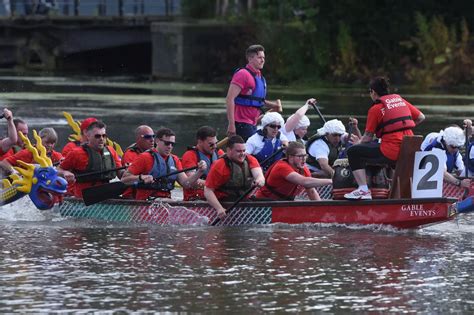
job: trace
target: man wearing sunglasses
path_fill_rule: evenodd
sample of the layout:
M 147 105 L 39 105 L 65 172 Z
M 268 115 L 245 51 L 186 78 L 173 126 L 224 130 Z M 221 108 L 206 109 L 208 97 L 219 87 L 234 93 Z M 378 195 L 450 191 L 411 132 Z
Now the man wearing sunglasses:
M 260 164 L 264 172 L 276 161 L 283 157 L 283 151 L 277 154 L 268 161 L 268 158 L 279 150 L 282 146 L 286 146 L 288 142 L 287 138 L 280 131 L 280 130 L 284 123 L 282 116 L 278 113 L 274 112 L 267 112 L 263 117 L 261 121 L 262 125 L 262 129 L 260 129 L 246 141 L 246 153 L 253 155 L 260 163 L 266 160 L 265 165 Z
M 206 161 L 207 169 L 197 182 L 196 186 L 200 188 L 183 188 L 184 201 L 199 200 L 205 200 L 203 189 L 207 175 L 212 165 L 218 158 L 224 154 L 223 150 L 217 148 L 217 134 L 214 128 L 208 126 L 204 126 L 199 128 L 196 134 L 196 139 L 197 143 L 196 146 L 190 148 L 182 155 L 182 164 L 183 168 L 188 168 L 197 165 L 200 160 Z M 192 176 L 195 171 L 190 171 L 186 173 L 188 176 Z
M 93 117 L 88 117 L 81 122 L 80 127 L 81 135 L 81 139 L 78 141 L 71 141 L 66 144 L 63 148 L 62 152 L 61 152 L 64 157 L 65 157 L 72 151 L 76 148 L 87 142 L 87 139 L 86 132 L 91 123 L 98 121 L 97 118 Z
M 181 162 L 177 156 L 171 153 L 173 148 L 176 144 L 175 139 L 175 134 L 170 128 L 162 128 L 156 131 L 156 147 L 141 154 L 138 157 L 130 166 L 125 173 L 122 179 L 122 183 L 129 184 L 139 183 L 136 191 L 127 190 L 126 195 L 131 194 L 136 200 L 145 200 L 149 198 L 171 198 L 171 192 L 175 186 L 175 180 L 184 188 L 192 188 L 196 182 L 204 173 L 207 167 L 206 162 L 202 161 L 198 163 L 198 169 L 195 173 L 188 177 L 185 173 L 180 173 L 170 176 L 166 176 L 155 182 L 156 178 L 178 171 L 182 170 L 182 166 Z
M 289 143 L 286 149 L 286 158 L 278 161 L 270 167 L 265 175 L 265 185 L 256 192 L 256 197 L 275 200 L 294 200 L 296 196 L 300 193 L 300 187 L 305 189 L 310 200 L 320 200 L 320 197 L 315 187 L 333 184 L 331 179 L 319 179 L 311 177 L 311 173 L 305 165 L 307 155 L 304 144 L 295 141 Z
M 142 125 L 137 127 L 135 131 L 135 142 L 126 149 L 122 158 L 122 165 L 129 165 L 142 153 L 153 148 L 155 143 L 155 136 L 154 132 L 152 128 L 146 125 Z
M 456 178 L 455 176 L 464 175 L 465 168 L 462 156 L 459 151 L 459 148 L 465 145 L 465 135 L 463 130 L 457 125 L 451 125 L 438 133 L 434 132 L 427 135 L 420 147 L 422 151 L 430 151 L 434 149 L 439 149 L 444 151 L 446 155 L 446 164 L 445 171 L 443 176 L 445 181 L 461 187 L 468 188 L 470 187 L 470 179 L 465 179 L 461 180 Z
M 70 152 L 61 163 L 58 172 L 70 183 L 74 183 L 74 196 L 78 198 L 82 198 L 82 190 L 89 187 L 100 185 L 107 183 L 116 176 L 121 177 L 123 170 L 115 171 L 115 169 L 122 166 L 121 161 L 116 151 L 110 146 L 106 145 L 107 136 L 106 131 L 106 125 L 100 121 L 94 121 L 88 126 L 85 133 L 87 142 Z M 84 176 L 76 178 L 76 175 L 85 174 L 85 173 L 98 172 L 94 175 Z

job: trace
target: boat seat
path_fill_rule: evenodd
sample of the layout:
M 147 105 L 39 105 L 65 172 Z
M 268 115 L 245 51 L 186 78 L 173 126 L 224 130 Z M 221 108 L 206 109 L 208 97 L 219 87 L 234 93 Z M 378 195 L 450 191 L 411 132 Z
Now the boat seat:
M 415 135 L 413 136 L 404 136 L 401 145 L 400 154 L 395 166 L 395 170 L 392 179 L 392 183 L 389 195 L 389 199 L 407 199 L 411 198 L 411 186 L 413 175 L 414 159 L 416 151 L 420 151 L 420 147 L 424 137 L 420 135 Z

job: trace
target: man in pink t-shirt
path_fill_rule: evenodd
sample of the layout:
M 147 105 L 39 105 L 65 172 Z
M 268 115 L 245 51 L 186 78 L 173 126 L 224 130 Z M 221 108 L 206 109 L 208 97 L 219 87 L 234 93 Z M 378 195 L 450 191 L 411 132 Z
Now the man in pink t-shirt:
M 247 65 L 235 72 L 231 81 L 226 98 L 228 125 L 227 135 L 229 136 L 237 134 L 244 138 L 244 141 L 256 132 L 257 119 L 260 115 L 260 111 L 265 105 L 273 111 L 281 112 L 282 110 L 280 101 L 270 102 L 265 99 L 266 95 L 266 82 L 261 72 L 264 66 L 265 60 L 265 56 L 264 47 L 260 45 L 251 45 L 246 51 Z

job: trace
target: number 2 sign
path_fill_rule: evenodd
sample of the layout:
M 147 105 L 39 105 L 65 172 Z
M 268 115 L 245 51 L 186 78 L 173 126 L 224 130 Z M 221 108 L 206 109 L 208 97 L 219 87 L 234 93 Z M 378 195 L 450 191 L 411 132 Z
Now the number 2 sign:
M 413 175 L 412 194 L 412 198 L 442 197 L 443 181 L 443 177 L 446 160 L 446 155 L 444 151 L 437 149 L 433 149 L 432 151 L 416 152 L 415 157 Z

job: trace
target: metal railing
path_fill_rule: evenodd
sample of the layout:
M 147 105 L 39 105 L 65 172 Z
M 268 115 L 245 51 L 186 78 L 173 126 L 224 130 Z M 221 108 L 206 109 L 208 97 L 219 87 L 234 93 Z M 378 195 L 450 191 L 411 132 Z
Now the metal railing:
M 0 16 L 9 16 L 13 17 L 24 16 L 39 15 L 48 16 L 52 18 L 56 17 L 73 16 L 79 17 L 96 16 L 108 17 L 161 16 L 173 16 L 181 14 L 181 0 L 0 0 Z

